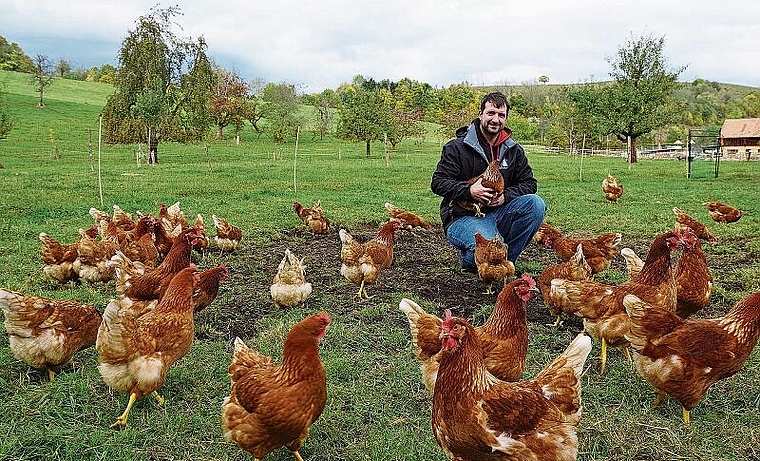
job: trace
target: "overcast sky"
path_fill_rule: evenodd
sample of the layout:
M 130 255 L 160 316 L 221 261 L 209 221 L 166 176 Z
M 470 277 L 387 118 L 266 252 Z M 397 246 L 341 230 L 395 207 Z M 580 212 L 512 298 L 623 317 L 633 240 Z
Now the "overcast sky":
M 632 36 L 665 37 L 664 54 L 672 68 L 688 65 L 680 81 L 699 79 L 760 87 L 760 9 L 755 0 L 721 2 L 701 0 L 574 0 L 493 1 L 423 0 L 314 0 L 306 2 L 231 0 L 216 2 L 193 0 L 162 1 L 154 0 L 4 0 L 0 13 L 0 35 L 17 44 L 30 56 L 45 55 L 53 62 L 66 58 L 75 67 L 99 66 L 105 63 L 117 64 L 117 53 L 129 30 L 134 29 L 138 17 L 148 13 L 153 6 L 179 5 L 183 15 L 174 19 L 183 28 L 177 32 L 184 38 L 205 37 L 212 60 L 248 80 L 259 77 L 268 82 L 297 84 L 308 94 L 336 87 L 360 74 L 368 78 L 397 80 L 406 77 L 440 87 L 465 82 L 475 85 L 524 83 L 545 75 L 551 83 L 573 83 L 609 79 L 610 66 L 607 60 Z

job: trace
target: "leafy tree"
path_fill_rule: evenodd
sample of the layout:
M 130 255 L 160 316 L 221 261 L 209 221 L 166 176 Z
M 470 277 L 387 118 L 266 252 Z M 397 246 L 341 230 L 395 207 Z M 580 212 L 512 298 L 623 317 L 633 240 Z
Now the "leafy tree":
M 71 72 L 72 68 L 69 62 L 65 60 L 61 59 L 55 66 L 55 71 L 58 76 L 62 78 L 64 78 L 67 74 Z
M 383 103 L 379 92 L 366 90 L 356 86 L 345 86 L 339 93 L 339 101 L 338 106 L 339 120 L 335 134 L 341 139 L 363 141 L 366 146 L 366 157 L 370 157 L 371 151 L 371 142 L 383 139 L 383 117 L 381 108 Z
M 269 82 L 264 88 L 261 94 L 261 99 L 266 108 L 266 117 L 268 125 L 273 141 L 278 142 L 284 142 L 288 133 L 291 132 L 295 135 L 295 127 L 301 125 L 302 121 L 298 111 L 298 107 L 299 99 L 296 93 L 294 85 L 285 83 L 274 84 Z
M 45 88 L 53 84 L 53 70 L 49 60 L 46 56 L 37 54 L 33 60 L 34 66 L 34 70 L 31 75 L 30 83 L 35 89 L 35 90 L 39 95 L 38 107 L 44 107 L 43 96 Z
M 319 136 L 320 140 L 331 131 L 334 115 L 336 96 L 337 98 L 335 91 L 331 89 L 325 89 L 322 93 L 318 94 L 313 100 L 313 104 L 316 110 L 314 111 L 315 123 L 315 136 Z
M 182 141 L 190 139 L 201 139 L 209 124 L 208 105 L 209 95 L 213 87 L 213 70 L 206 54 L 206 44 L 202 37 L 194 41 L 180 39 L 172 29 L 172 18 L 180 14 L 179 7 L 173 6 L 165 9 L 153 8 L 149 13 L 137 19 L 135 29 L 129 32 L 123 42 L 118 55 L 119 65 L 115 77 L 116 90 L 109 98 L 103 111 L 108 142 L 132 142 L 143 139 L 146 130 L 134 123 L 142 110 L 132 111 L 139 97 L 147 98 L 154 102 L 163 101 L 165 107 L 160 110 L 161 117 L 152 128 L 157 140 L 166 138 Z M 161 98 L 157 98 L 156 91 L 161 93 Z
M 0 70 L 4 70 L 28 73 L 34 72 L 34 64 L 31 58 L 25 54 L 18 44 L 14 43 L 8 43 L 6 39 L 0 35 Z
M 619 47 L 616 56 L 607 60 L 613 66 L 610 75 L 614 80 L 609 84 L 587 84 L 578 89 L 571 97 L 582 115 L 594 121 L 600 130 L 613 135 L 623 142 L 630 139 L 629 150 L 629 161 L 634 164 L 637 160 L 636 143 L 637 138 L 667 124 L 675 117 L 678 109 L 672 97 L 677 84 L 677 78 L 686 67 L 671 70 L 663 54 L 664 37 L 657 38 L 647 35 L 636 38 L 632 37 L 624 45 Z
M 248 86 L 236 72 L 222 69 L 217 69 L 216 74 L 217 81 L 213 91 L 210 96 L 209 106 L 211 117 L 216 126 L 216 139 L 219 140 L 223 139 L 223 130 L 227 125 L 232 125 L 237 127 L 242 126 L 242 122 L 245 118 L 246 103 L 248 96 Z

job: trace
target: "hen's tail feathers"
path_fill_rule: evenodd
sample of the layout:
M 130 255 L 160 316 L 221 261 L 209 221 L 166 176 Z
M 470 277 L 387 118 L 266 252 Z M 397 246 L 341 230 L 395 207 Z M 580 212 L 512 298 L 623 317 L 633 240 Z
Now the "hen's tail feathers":
M 621 250 L 621 254 L 625 260 L 626 264 L 627 270 L 631 279 L 637 276 L 640 272 L 644 265 L 644 261 L 630 248 L 626 247 Z
M 677 314 L 646 303 L 634 295 L 630 294 L 623 297 L 623 304 L 630 319 L 630 331 L 625 334 L 625 338 L 629 341 L 634 350 L 641 351 L 646 345 L 649 340 L 659 338 L 671 332 L 678 326 L 685 322 Z
M 228 371 L 233 383 L 254 368 L 264 368 L 272 365 L 271 358 L 263 355 L 252 349 L 248 348 L 244 342 L 237 336 L 234 342 L 234 350 L 231 364 Z
M 566 415 L 576 422 L 580 414 L 580 404 L 581 384 L 580 380 L 586 360 L 592 348 L 591 338 L 580 332 L 561 355 L 539 373 L 535 379 L 541 386 L 546 397 L 556 405 Z
M 416 358 L 421 362 L 420 367 L 422 375 L 422 381 L 429 390 L 433 391 L 437 377 L 437 373 L 439 366 L 438 354 L 441 348 L 439 339 L 441 319 L 424 311 L 421 306 L 409 299 L 403 298 L 399 304 L 399 309 L 406 315 L 409 322 L 412 341 L 416 347 Z
M 109 302 L 103 313 L 102 320 L 97 337 L 96 346 L 101 356 L 116 357 L 120 357 L 125 355 L 127 351 L 136 349 L 132 342 L 132 338 L 135 327 L 135 320 L 144 307 L 126 297 L 117 297 Z
M 3 289 L 0 289 L 0 306 L 5 316 L 6 330 L 9 325 L 16 325 L 21 326 L 22 323 L 26 323 L 22 314 L 25 309 L 25 297 L 23 294 Z M 13 332 L 8 331 L 9 334 Z

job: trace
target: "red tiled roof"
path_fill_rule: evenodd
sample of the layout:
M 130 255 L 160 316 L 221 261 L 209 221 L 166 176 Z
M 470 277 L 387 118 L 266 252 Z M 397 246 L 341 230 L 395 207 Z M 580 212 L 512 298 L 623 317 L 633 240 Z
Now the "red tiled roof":
M 723 138 L 760 138 L 760 118 L 746 118 L 744 119 L 726 119 L 721 129 L 720 136 Z

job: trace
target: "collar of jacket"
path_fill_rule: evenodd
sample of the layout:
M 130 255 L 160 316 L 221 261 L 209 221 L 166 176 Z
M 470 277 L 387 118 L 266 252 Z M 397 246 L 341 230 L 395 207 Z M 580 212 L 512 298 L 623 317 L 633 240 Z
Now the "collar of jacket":
M 491 160 L 484 150 L 479 141 L 477 125 L 479 123 L 479 119 L 475 119 L 467 128 L 467 130 L 464 136 L 463 142 L 473 148 L 488 164 Z M 511 137 L 512 131 L 505 127 L 504 130 L 507 133 L 508 137 L 499 147 L 499 159 L 502 160 L 506 151 L 517 143 Z

